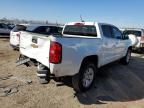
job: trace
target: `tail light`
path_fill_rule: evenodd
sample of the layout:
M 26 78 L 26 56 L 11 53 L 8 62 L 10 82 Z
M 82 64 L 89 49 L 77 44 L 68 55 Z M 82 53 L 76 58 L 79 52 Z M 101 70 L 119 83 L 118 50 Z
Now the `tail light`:
M 51 42 L 50 45 L 49 60 L 51 64 L 52 63 L 56 64 L 61 63 L 62 57 L 62 45 L 60 43 L 56 42 Z
M 73 25 L 78 26 L 83 26 L 85 24 L 83 23 L 76 23 Z
M 20 35 L 21 33 L 20 32 L 16 34 L 18 41 L 20 41 Z

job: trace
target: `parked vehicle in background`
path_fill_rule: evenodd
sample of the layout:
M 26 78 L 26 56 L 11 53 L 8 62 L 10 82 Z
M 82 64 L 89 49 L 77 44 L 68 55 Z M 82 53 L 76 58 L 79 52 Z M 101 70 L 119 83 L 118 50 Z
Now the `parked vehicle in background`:
M 123 30 L 123 34 L 126 35 L 128 35 L 130 40 L 131 40 L 131 41 L 133 45 L 133 49 L 136 50 L 142 50 L 144 47 L 144 29 L 138 28 L 126 28 Z
M 46 33 L 42 34 L 27 32 L 22 32 L 21 34 L 20 45 L 20 51 L 21 55 L 19 58 L 21 59 L 16 63 L 19 65 L 24 64 L 28 66 L 30 66 L 32 63 L 38 67 L 37 75 L 40 81 L 40 83 L 48 83 L 50 79 L 50 76 L 57 77 L 72 76 L 72 80 L 73 86 L 76 91 L 85 91 L 89 89 L 92 85 L 94 81 L 96 73 L 100 67 L 107 64 L 120 59 L 123 64 L 128 64 L 131 56 L 131 44 L 130 40 L 126 37 L 122 35 L 121 31 L 116 27 L 112 25 L 103 23 L 91 22 L 73 22 L 65 25 L 62 34 L 63 35 L 55 33 L 53 34 L 48 34 Z
M 25 31 L 33 33 L 46 34 L 48 35 L 56 33 L 61 33 L 62 29 L 62 27 L 59 27 L 55 25 L 49 25 L 45 24 L 47 25 L 43 24 L 19 24 L 21 25 L 16 25 L 14 29 L 11 31 L 10 36 L 10 44 L 13 48 L 15 51 L 15 49 L 18 50 L 19 48 L 20 37 L 21 31 Z
M 7 24 L 8 27 L 11 31 L 15 26 L 15 24 Z
M 9 27 L 5 24 L 4 23 L 0 23 L 0 34 L 2 34 L 2 37 L 9 37 L 10 31 Z
M 27 25 L 26 32 L 33 33 L 41 34 L 46 35 L 60 34 L 62 34 L 62 26 L 53 25 L 47 24 L 30 24 L 28 27 Z
M 28 25 L 29 24 L 19 24 L 17 25 L 11 30 L 10 35 L 10 44 L 14 50 L 15 50 L 19 49 L 20 35 L 21 31 L 25 31 Z

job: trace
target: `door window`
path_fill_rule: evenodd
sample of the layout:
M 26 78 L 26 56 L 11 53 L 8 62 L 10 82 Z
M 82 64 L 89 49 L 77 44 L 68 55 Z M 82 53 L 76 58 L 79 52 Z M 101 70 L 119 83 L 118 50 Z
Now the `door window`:
M 113 37 L 117 39 L 122 39 L 122 34 L 118 28 L 114 27 L 112 27 L 112 29 Z
M 111 27 L 112 26 L 106 25 L 102 25 L 102 31 L 104 36 L 109 38 L 113 38 Z
M 3 29 L 4 28 L 2 24 L 0 24 L 0 28 Z

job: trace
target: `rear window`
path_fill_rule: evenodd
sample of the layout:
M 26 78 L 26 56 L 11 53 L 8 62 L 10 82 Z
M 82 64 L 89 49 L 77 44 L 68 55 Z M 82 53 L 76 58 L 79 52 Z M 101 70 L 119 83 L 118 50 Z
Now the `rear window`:
M 138 37 L 141 37 L 142 34 L 141 31 L 133 30 L 127 30 L 123 31 L 124 36 L 125 35 L 129 35 L 132 34 Z
M 65 28 L 63 34 L 71 35 L 75 35 L 86 36 L 91 36 L 96 37 L 97 35 L 96 31 L 96 27 L 92 25 L 69 25 L 65 26 Z
M 26 31 L 34 33 L 42 34 L 46 35 L 57 34 L 61 34 L 61 28 L 60 27 L 48 26 L 37 26 L 39 27 L 35 27 L 33 30 L 32 27 L 28 27 L 26 30 Z
M 12 31 L 17 32 L 21 31 L 25 31 L 26 30 L 26 26 L 20 25 L 16 25 L 13 29 Z

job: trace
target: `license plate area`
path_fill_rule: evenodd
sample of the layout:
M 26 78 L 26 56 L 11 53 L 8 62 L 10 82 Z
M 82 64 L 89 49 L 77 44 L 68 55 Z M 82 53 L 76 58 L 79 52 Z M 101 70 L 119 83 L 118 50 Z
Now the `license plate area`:
M 38 48 L 38 45 L 32 43 L 31 46 L 31 47 L 36 48 Z

